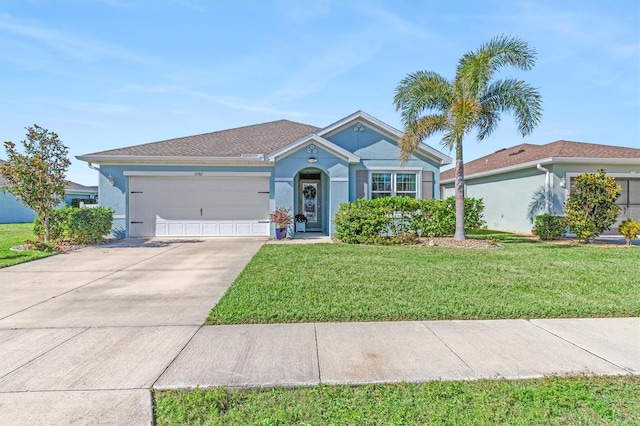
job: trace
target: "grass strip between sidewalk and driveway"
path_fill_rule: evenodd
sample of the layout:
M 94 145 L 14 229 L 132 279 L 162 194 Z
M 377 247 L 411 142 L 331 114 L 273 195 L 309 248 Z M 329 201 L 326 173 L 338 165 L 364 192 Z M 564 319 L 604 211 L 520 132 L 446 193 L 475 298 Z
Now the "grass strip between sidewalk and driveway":
M 505 249 L 484 250 L 417 246 L 364 246 L 340 244 L 293 245 L 264 245 L 209 314 L 206 324 L 374 321 L 475 319 L 615 317 L 640 316 L 640 285 L 637 268 L 640 261 L 640 251 L 637 247 L 554 244 L 535 241 L 509 234 L 488 234 L 499 238 Z
M 25 240 L 28 239 L 35 241 L 36 237 L 33 232 L 33 223 L 17 223 L 13 224 L 0 224 L 0 268 L 17 264 L 49 256 L 53 254 L 52 252 L 47 252 L 35 250 L 19 251 L 11 251 L 10 247 L 19 246 L 25 244 Z
M 355 387 L 322 385 L 310 388 L 253 390 L 232 392 L 224 388 L 189 391 L 161 391 L 154 394 L 156 425 L 212 425 L 235 424 L 284 425 L 303 424 L 323 425 L 338 424 L 352 425 L 435 424 L 471 424 L 490 425 L 499 424 L 522 425 L 607 424 L 630 425 L 640 423 L 640 376 L 589 377 L 551 377 L 523 380 L 484 380 L 465 382 L 430 382 L 422 384 L 392 384 L 359 386 Z

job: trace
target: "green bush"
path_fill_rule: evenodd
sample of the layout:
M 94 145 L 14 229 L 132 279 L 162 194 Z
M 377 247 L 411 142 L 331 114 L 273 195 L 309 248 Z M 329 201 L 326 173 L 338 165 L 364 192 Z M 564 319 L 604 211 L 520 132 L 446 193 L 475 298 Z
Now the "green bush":
M 534 226 L 534 233 L 542 240 L 553 240 L 562 237 L 566 231 L 567 225 L 565 217 L 547 214 L 544 214 L 536 216 Z
M 112 225 L 113 213 L 111 210 L 103 207 L 87 208 L 64 207 L 59 209 L 55 209 L 52 216 L 53 222 L 50 232 L 50 239 L 53 241 L 60 241 L 64 240 L 79 244 L 91 244 L 101 240 L 103 236 L 109 234 Z M 34 222 L 34 233 L 37 235 L 43 235 L 44 230 L 38 218 Z
M 616 182 L 614 177 L 606 176 L 604 170 L 600 169 L 596 174 L 585 173 L 575 178 L 569 197 L 565 205 L 565 210 L 568 226 L 571 232 L 575 233 L 579 240 L 586 242 L 607 230 L 614 224 L 621 209 L 615 203 L 622 190 L 621 186 Z
M 352 203 L 345 203 L 341 204 L 335 218 L 336 232 L 336 237 L 346 243 L 357 244 L 398 244 L 414 242 L 420 236 L 436 237 L 455 234 L 455 198 L 451 197 L 445 200 L 427 199 L 414 199 L 409 197 L 397 196 L 395 197 L 383 197 L 372 200 L 360 199 Z M 482 214 L 484 207 L 481 199 L 465 198 L 465 230 L 477 229 L 483 226 Z
M 71 207 L 65 207 L 52 210 L 50 218 L 49 241 L 60 241 L 65 239 L 65 228 L 68 221 L 69 214 L 75 209 Z M 36 236 L 44 236 L 45 232 L 44 228 L 38 216 L 35 218 L 33 231 Z
M 638 234 L 640 234 L 640 223 L 630 218 L 625 219 L 627 220 L 622 221 L 618 229 L 620 234 L 621 234 L 625 237 L 627 245 L 630 245 L 632 240 L 636 239 Z
M 88 208 L 76 209 L 69 215 L 67 225 L 65 229 L 67 236 L 72 242 L 84 244 L 91 244 L 99 241 L 110 232 L 112 224 L 113 214 L 112 210 L 102 207 L 97 207 L 93 208 Z

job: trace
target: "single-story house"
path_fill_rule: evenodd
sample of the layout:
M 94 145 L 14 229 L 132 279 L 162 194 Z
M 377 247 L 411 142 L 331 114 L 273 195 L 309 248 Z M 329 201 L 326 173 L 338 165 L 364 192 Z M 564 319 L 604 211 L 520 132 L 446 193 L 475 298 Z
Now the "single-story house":
M 0 223 L 21 223 L 32 222 L 36 216 L 35 212 L 31 209 L 23 205 L 13 194 L 0 191 Z M 65 199 L 64 204 L 69 205 L 73 199 L 77 198 L 84 199 L 96 199 L 98 191 L 97 187 L 90 187 L 69 181 L 65 193 Z M 6 185 L 6 180 L 0 175 L 0 187 Z M 0 164 L 7 162 L 0 159 Z
M 490 229 L 528 233 L 532 228 L 532 222 L 535 215 L 545 213 L 560 215 L 564 214 L 564 204 L 569 195 L 573 178 L 583 173 L 593 173 L 603 168 L 609 176 L 613 176 L 622 187 L 622 194 L 616 202 L 621 208 L 621 214 L 609 233 L 616 233 L 620 221 L 630 217 L 640 222 L 640 149 L 560 140 L 543 145 L 523 144 L 501 150 L 464 164 L 465 196 L 484 199 L 485 209 L 484 217 Z M 440 174 L 442 197 L 454 195 L 455 170 L 449 169 Z
M 174 236 L 274 236 L 274 227 L 269 221 L 269 213 L 280 207 L 291 208 L 293 214 L 303 213 L 307 218 L 307 231 L 317 231 L 332 235 L 334 231 L 333 219 L 340 204 L 361 198 L 400 194 L 421 198 L 440 197 L 439 167 L 451 163 L 451 158 L 423 143 L 406 164 L 402 165 L 398 143 L 402 132 L 363 112 L 359 111 L 322 128 L 286 120 L 282 120 L 93 153 L 76 157 L 99 170 L 99 198 L 101 206 L 113 208 L 114 214 L 114 234 L 122 237 Z

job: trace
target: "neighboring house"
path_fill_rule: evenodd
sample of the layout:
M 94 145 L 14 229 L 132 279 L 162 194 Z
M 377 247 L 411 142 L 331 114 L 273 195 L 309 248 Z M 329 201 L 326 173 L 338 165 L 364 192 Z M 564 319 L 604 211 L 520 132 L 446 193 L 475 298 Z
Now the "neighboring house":
M 0 192 L 0 223 L 16 223 L 31 222 L 35 219 L 36 215 L 33 210 L 23 205 L 13 194 Z M 97 187 L 88 187 L 70 181 L 65 191 L 65 203 L 70 205 L 72 198 L 93 199 L 97 198 Z M 0 187 L 4 186 L 6 182 L 4 178 L 0 175 Z M 7 162 L 0 159 L 0 164 Z
M 70 181 L 65 191 L 65 204 L 70 205 L 73 199 L 88 200 L 86 201 L 90 202 L 94 201 L 97 197 L 98 191 L 98 186 L 86 186 Z
M 363 198 L 400 194 L 423 198 L 439 197 L 439 172 L 442 165 L 451 164 L 451 158 L 423 143 L 403 167 L 398 144 L 401 132 L 363 112 L 359 111 L 323 128 L 282 120 L 77 156 L 82 161 L 99 164 L 99 205 L 114 209 L 114 234 L 120 236 L 267 236 L 275 234 L 268 214 L 277 207 L 292 207 L 292 214 L 303 213 L 308 218 L 307 230 L 334 234 L 333 219 L 341 203 Z
M 622 194 L 616 202 L 621 208 L 621 214 L 609 233 L 616 233 L 620 221 L 630 217 L 640 222 L 640 149 L 567 141 L 561 140 L 543 145 L 522 144 L 505 149 L 464 164 L 465 196 L 484 199 L 485 208 L 484 217 L 490 229 L 529 233 L 532 228 L 532 217 L 546 212 L 557 215 L 564 214 L 564 204 L 570 192 L 572 179 L 585 172 L 593 173 L 603 168 L 609 176 L 613 176 L 622 187 Z M 443 197 L 454 195 L 454 169 L 440 173 Z

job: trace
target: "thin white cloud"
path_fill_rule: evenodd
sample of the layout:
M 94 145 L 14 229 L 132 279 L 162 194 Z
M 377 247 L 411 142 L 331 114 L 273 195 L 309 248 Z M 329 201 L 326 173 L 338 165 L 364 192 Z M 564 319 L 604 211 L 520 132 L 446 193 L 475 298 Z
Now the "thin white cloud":
M 54 99 L 56 100 L 50 100 L 50 103 L 69 110 L 80 111 L 92 113 L 107 114 L 125 114 L 130 113 L 134 110 L 129 106 L 109 103 L 89 102 Z
M 42 24 L 31 21 L 27 23 L 7 15 L 0 15 L 0 32 L 6 34 L 43 45 L 58 53 L 74 58 L 86 61 L 95 61 L 107 58 L 114 58 L 137 63 L 146 62 L 143 56 L 124 47 L 115 44 L 100 40 L 85 34 L 72 33 L 46 27 Z
M 128 85 L 118 91 L 125 92 L 157 93 L 160 94 L 166 93 L 177 94 L 195 98 L 227 107 L 233 109 L 245 111 L 266 113 L 279 116 L 300 117 L 309 115 L 304 112 L 280 109 L 272 106 L 268 102 L 252 101 L 235 97 L 213 95 L 197 91 L 183 86 L 169 85 L 152 86 L 132 85 Z
M 202 12 L 205 10 L 203 6 L 197 1 L 193 0 L 168 0 L 169 3 L 172 3 L 198 12 Z
M 111 6 L 123 9 L 131 9 L 135 8 L 135 4 L 131 2 L 127 1 L 117 0 L 100 0 L 100 2 L 101 2 L 110 6 Z
M 412 43 L 429 41 L 441 44 L 446 42 L 443 37 L 383 8 L 372 2 L 361 8 L 362 3 L 350 4 L 358 24 L 352 32 L 340 34 L 333 34 L 331 38 L 326 40 L 328 45 L 316 55 L 306 62 L 302 63 L 298 69 L 291 72 L 286 84 L 273 92 L 272 96 L 278 99 L 292 100 L 326 90 L 332 81 L 345 74 L 373 60 L 382 49 L 403 41 Z

